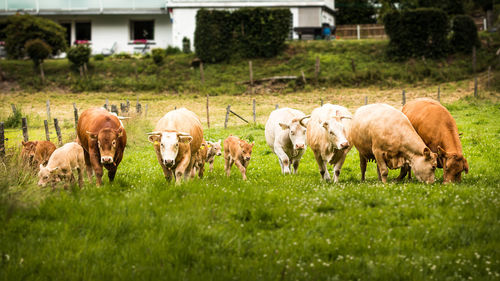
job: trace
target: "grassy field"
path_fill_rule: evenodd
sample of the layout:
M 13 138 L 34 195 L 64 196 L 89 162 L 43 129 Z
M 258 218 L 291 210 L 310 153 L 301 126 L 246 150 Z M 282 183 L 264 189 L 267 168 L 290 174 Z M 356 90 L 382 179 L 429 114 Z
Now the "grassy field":
M 145 93 L 125 96 L 133 102 L 136 97 L 150 105 L 149 118 L 134 117 L 125 123 L 129 142 L 115 182 L 98 188 L 88 181 L 82 191 L 75 187 L 70 191 L 41 189 L 36 186 L 36 177 L 19 167 L 15 159 L 0 166 L 0 280 L 380 280 L 500 280 L 500 126 L 500 107 L 497 93 L 489 93 L 490 99 L 477 100 L 467 97 L 469 81 L 444 86 L 442 98 L 457 122 L 462 138 L 464 153 L 470 165 L 470 173 L 464 176 L 462 184 L 438 184 L 426 185 L 415 182 L 381 184 L 377 179 L 375 164 L 368 164 L 367 182 L 360 182 L 359 161 L 354 148 L 347 157 L 339 184 L 322 183 L 312 152 L 308 150 L 302 160 L 298 175 L 281 176 L 278 160 L 265 143 L 263 125 L 274 105 L 298 107 L 309 113 L 321 100 L 346 105 L 353 111 L 363 103 L 366 94 L 370 102 L 383 101 L 398 106 L 401 98 L 400 90 L 354 89 L 331 89 L 277 96 L 240 96 L 220 95 L 211 99 L 211 130 L 205 130 L 206 139 L 223 139 L 231 133 L 256 142 L 245 183 L 234 166 L 230 178 L 224 177 L 222 157 L 216 159 L 214 172 L 179 186 L 166 183 L 146 134 L 160 116 L 175 106 L 185 106 L 194 110 L 205 122 L 204 97 L 195 95 L 158 95 Z M 103 103 L 104 94 L 87 94 L 83 100 L 78 94 L 48 93 L 32 94 L 1 94 L 0 120 L 7 118 L 10 103 L 16 103 L 28 117 L 31 139 L 42 138 L 41 123 L 45 117 L 44 100 L 50 97 L 54 116 L 64 119 L 65 141 L 70 140 L 73 129 L 71 103 L 77 100 L 80 110 Z M 233 116 L 227 131 L 222 126 L 226 104 L 231 104 L 236 111 L 251 120 L 251 101 L 254 97 L 258 105 L 258 125 L 244 125 Z M 408 100 L 421 96 L 435 96 L 435 88 L 409 88 Z M 9 149 L 15 149 L 21 137 L 20 130 L 8 130 Z M 108 94 L 111 102 L 123 101 L 124 95 Z M 389 178 L 394 180 L 398 171 L 391 171 Z M 437 171 L 437 180 L 442 180 L 442 171 Z

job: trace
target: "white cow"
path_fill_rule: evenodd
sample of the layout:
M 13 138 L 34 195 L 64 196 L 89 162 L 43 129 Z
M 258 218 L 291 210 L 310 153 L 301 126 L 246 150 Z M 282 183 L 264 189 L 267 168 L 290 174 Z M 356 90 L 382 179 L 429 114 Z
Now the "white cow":
M 308 144 L 313 151 L 323 179 L 329 182 L 331 179 L 327 167 L 327 163 L 334 165 L 334 182 L 338 182 L 339 175 L 346 156 L 352 146 L 348 141 L 348 134 L 352 115 L 347 108 L 337 105 L 325 104 L 321 107 L 314 109 L 307 127 L 307 140 Z
M 307 123 L 305 119 L 310 118 L 301 111 L 289 108 L 281 108 L 273 111 L 270 115 L 265 127 L 265 132 L 266 142 L 274 153 L 278 156 L 281 168 L 283 174 L 290 174 L 290 164 L 293 164 L 293 171 L 296 175 L 299 166 L 299 162 L 306 149 L 306 129 Z

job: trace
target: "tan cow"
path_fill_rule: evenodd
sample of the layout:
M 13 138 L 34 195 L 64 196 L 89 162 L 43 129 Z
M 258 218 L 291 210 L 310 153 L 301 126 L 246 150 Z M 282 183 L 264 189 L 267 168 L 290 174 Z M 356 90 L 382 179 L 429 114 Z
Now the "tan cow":
M 327 167 L 327 163 L 334 165 L 334 182 L 338 182 L 340 172 L 346 156 L 352 146 L 347 139 L 352 116 L 348 109 L 339 105 L 325 104 L 323 106 L 312 110 L 311 118 L 307 124 L 307 143 L 314 153 L 322 178 L 328 182 L 331 180 Z
M 169 112 L 157 122 L 154 132 L 150 133 L 148 139 L 153 145 L 157 155 L 158 161 L 164 173 L 166 180 L 170 181 L 173 175 L 178 184 L 184 175 L 185 180 L 190 176 L 194 163 L 194 158 L 201 145 L 203 138 L 203 131 L 201 123 L 197 115 L 185 108 L 181 108 Z
M 75 179 L 75 174 L 78 174 L 78 182 L 80 189 L 83 184 L 83 172 L 85 169 L 84 151 L 81 145 L 75 142 L 71 142 L 55 150 L 50 157 L 48 163 L 45 167 L 40 163 L 40 170 L 38 174 L 39 180 L 38 185 L 44 187 L 48 184 L 51 184 L 54 189 L 56 184 L 60 182 L 65 182 L 64 188 L 67 189 L 69 183 L 73 183 Z
M 242 175 L 244 181 L 247 179 L 246 170 L 249 164 L 251 157 L 252 151 L 254 144 L 253 142 L 250 144 L 243 140 L 242 140 L 235 136 L 230 135 L 224 142 L 224 150 L 225 168 L 226 174 L 229 178 L 231 169 L 233 163 L 238 167 Z
M 385 184 L 387 181 L 388 169 L 395 169 L 400 168 L 407 164 L 414 168 L 415 175 L 419 181 L 430 183 L 434 183 L 434 172 L 437 164 L 436 161 L 437 155 L 428 148 L 414 129 L 408 119 L 402 112 L 387 104 L 373 104 L 360 107 L 356 112 L 352 120 L 349 139 L 359 152 L 361 173 L 361 179 L 364 180 L 366 171 L 367 161 L 376 159 L 379 177 Z
M 22 141 L 22 146 L 23 144 L 21 155 L 24 161 L 30 164 L 29 165 L 33 167 L 37 167 L 41 164 L 46 165 L 52 153 L 56 150 L 56 146 L 52 142 L 48 141 L 30 141 L 26 142 Z

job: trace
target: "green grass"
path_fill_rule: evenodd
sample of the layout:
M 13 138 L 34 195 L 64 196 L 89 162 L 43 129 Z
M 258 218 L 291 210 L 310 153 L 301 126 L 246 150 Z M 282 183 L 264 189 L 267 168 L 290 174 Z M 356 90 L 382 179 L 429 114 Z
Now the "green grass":
M 323 41 L 290 42 L 286 51 L 277 57 L 269 59 L 253 59 L 254 79 L 285 75 L 300 76 L 303 70 L 308 81 L 305 87 L 301 79 L 280 85 L 275 91 L 290 92 L 318 87 L 335 87 L 342 86 L 355 87 L 375 85 L 383 87 L 392 87 L 410 84 L 431 84 L 463 80 L 472 77 L 471 55 L 456 54 L 444 59 L 433 60 L 419 58 L 401 62 L 395 61 L 385 55 L 388 40 L 370 40 L 350 41 L 336 40 L 327 42 Z M 249 80 L 248 60 L 239 59 L 219 64 L 204 64 L 205 84 L 200 83 L 200 69 L 191 67 L 191 62 L 195 54 L 177 54 L 167 56 L 162 66 L 155 65 L 150 58 L 145 59 L 121 58 L 107 58 L 103 60 L 91 60 L 89 67 L 89 77 L 81 79 L 78 71 L 72 68 L 67 60 L 48 60 L 43 64 L 47 81 L 45 85 L 41 83 L 38 73 L 34 71 L 30 61 L 1 60 L 0 66 L 10 80 L 15 82 L 10 88 L 28 91 L 36 91 L 44 89 L 61 89 L 74 92 L 89 91 L 114 92 L 118 91 L 195 92 L 212 95 L 239 94 L 249 91 L 248 87 L 240 82 Z M 477 62 L 477 71 L 481 72 L 492 66 L 494 72 L 498 66 L 495 54 L 497 48 L 493 46 L 478 49 Z M 320 58 L 320 72 L 318 84 L 314 83 L 316 57 Z M 354 59 L 355 70 L 352 69 L 351 59 Z
M 470 165 L 470 174 L 463 176 L 463 183 L 444 185 L 439 183 L 428 185 L 413 182 L 382 184 L 378 182 L 374 163 L 369 164 L 366 183 L 360 182 L 359 161 L 354 149 L 349 153 L 338 184 L 327 184 L 321 181 L 312 152 L 308 150 L 302 160 L 298 175 L 281 176 L 278 160 L 265 144 L 263 126 L 237 126 L 224 129 L 205 130 L 205 136 L 214 140 L 234 134 L 256 141 L 246 183 L 234 166 L 230 178 L 224 177 L 222 157 L 216 159 L 214 173 L 207 172 L 203 180 L 197 179 L 179 186 L 166 183 L 151 146 L 147 141 L 145 133 L 153 127 L 152 121 L 134 120 L 126 124 L 129 140 L 124 159 L 118 170 L 116 181 L 98 188 L 87 182 L 83 191 L 75 187 L 70 191 L 39 189 L 33 176 L 16 167 L 16 161 L 0 167 L 0 280 L 156 280 L 160 279 L 185 280 L 465 280 L 498 280 L 500 276 L 500 163 L 500 106 L 486 101 L 463 99 L 447 106 L 458 123 L 465 155 Z M 398 171 L 391 171 L 389 178 L 394 180 Z M 442 171 L 437 171 L 437 179 L 442 181 Z

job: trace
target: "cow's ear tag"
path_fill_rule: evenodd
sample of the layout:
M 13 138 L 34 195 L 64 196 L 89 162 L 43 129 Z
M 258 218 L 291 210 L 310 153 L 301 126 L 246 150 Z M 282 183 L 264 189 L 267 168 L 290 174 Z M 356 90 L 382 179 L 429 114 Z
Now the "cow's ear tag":
M 154 141 L 154 145 L 156 145 L 160 143 L 158 141 Z
M 211 145 L 208 145 L 208 148 L 211 148 Z

